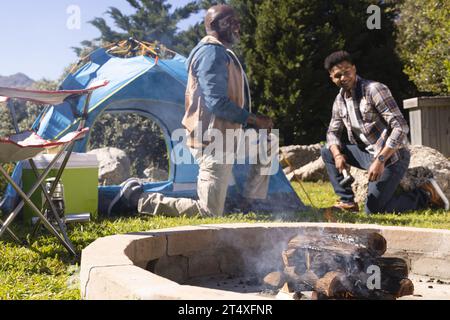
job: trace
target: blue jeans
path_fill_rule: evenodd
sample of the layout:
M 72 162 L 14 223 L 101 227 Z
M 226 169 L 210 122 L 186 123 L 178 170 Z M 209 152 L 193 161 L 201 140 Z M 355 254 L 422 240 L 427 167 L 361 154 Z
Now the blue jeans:
M 380 179 L 374 182 L 369 182 L 367 199 L 365 205 L 365 212 L 369 214 L 378 213 L 396 212 L 397 213 L 424 209 L 428 207 L 429 200 L 427 195 L 423 190 L 419 189 L 398 194 L 396 190 L 401 180 L 404 176 L 408 168 L 410 160 L 410 152 L 406 149 L 400 149 L 400 160 L 393 164 L 386 167 Z M 321 151 L 322 158 L 325 163 L 330 180 L 335 192 L 343 202 L 354 202 L 354 194 L 351 187 L 343 188 L 339 183 L 345 177 L 336 169 L 334 159 L 331 152 L 327 147 L 323 147 Z M 346 157 L 347 164 L 364 170 L 368 170 L 373 161 L 373 156 L 367 152 L 364 148 L 357 145 L 348 144 L 342 146 L 341 151 Z

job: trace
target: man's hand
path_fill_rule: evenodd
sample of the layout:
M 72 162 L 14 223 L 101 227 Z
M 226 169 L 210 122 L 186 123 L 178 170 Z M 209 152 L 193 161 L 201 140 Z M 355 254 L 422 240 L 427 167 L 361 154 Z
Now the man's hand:
M 343 171 L 347 166 L 346 160 L 344 155 L 342 154 L 338 154 L 338 155 L 334 157 L 335 163 L 335 165 L 339 172 L 342 173 Z
M 271 118 L 267 116 L 251 114 L 248 119 L 247 123 L 251 125 L 252 125 L 258 129 L 266 129 L 268 130 L 273 129 L 273 122 Z
M 382 175 L 384 171 L 385 167 L 384 163 L 383 163 L 376 159 L 371 165 L 368 172 L 369 176 L 369 181 L 373 182 L 378 180 Z

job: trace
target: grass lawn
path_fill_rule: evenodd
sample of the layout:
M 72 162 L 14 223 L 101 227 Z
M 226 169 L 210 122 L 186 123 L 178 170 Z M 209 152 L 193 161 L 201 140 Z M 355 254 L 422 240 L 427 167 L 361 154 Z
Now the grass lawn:
M 55 238 L 42 235 L 32 246 L 27 248 L 8 241 L 7 236 L 0 241 L 0 299 L 80 299 L 78 274 L 79 270 L 79 263 L 71 258 Z M 310 222 L 329 221 L 323 215 L 312 211 L 284 217 L 253 215 L 231 215 L 221 218 L 173 218 L 157 217 L 153 218 L 145 216 L 107 219 L 82 225 L 71 226 L 69 230 L 69 236 L 79 251 L 98 238 L 109 235 L 186 225 L 247 222 L 252 223 L 256 222 L 285 221 L 306 221 Z M 450 229 L 450 213 L 442 211 L 422 211 L 399 215 L 375 215 L 367 216 L 363 212 L 356 214 L 335 214 L 333 220 L 340 222 L 361 223 Z M 315 206 L 321 208 L 332 205 L 336 199 L 329 183 L 304 183 L 303 185 Z M 293 183 L 295 189 L 306 205 L 310 205 L 309 201 L 298 183 Z M 23 236 L 30 231 L 22 227 L 17 228 L 17 223 L 13 229 Z

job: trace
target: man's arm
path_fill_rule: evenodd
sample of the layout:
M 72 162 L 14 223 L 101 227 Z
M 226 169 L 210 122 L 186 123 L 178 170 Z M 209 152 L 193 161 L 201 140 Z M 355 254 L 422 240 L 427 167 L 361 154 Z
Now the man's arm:
M 332 112 L 332 117 L 328 128 L 327 135 L 327 144 L 329 149 L 332 154 L 336 164 L 337 169 L 341 172 L 345 167 L 346 163 L 344 155 L 341 152 L 341 142 L 340 140 L 344 126 L 342 119 L 339 115 L 338 108 L 338 104 L 336 100 L 333 105 Z
M 194 71 L 197 75 L 200 87 L 205 100 L 206 107 L 214 114 L 218 117 L 233 122 L 245 124 L 249 116 L 249 112 L 245 109 L 235 104 L 228 96 L 228 67 L 229 59 L 225 51 L 222 47 L 214 45 L 208 45 L 204 49 L 198 52 L 196 61 L 193 66 Z
M 341 142 L 340 140 L 344 126 L 343 120 L 342 119 L 339 114 L 338 104 L 337 99 L 336 99 L 333 104 L 332 111 L 332 115 L 329 126 L 327 132 L 326 138 L 327 140 L 327 144 L 331 150 L 331 146 L 336 145 L 337 147 L 341 147 Z
M 370 167 L 368 172 L 369 176 L 369 181 L 375 181 L 380 178 L 384 170 L 385 163 L 396 151 L 403 143 L 409 130 L 409 128 L 388 87 L 380 83 L 376 83 L 371 86 L 371 94 L 375 107 L 391 129 L 391 133 L 387 139 L 385 145 Z M 381 154 L 385 159 L 382 163 L 378 158 Z
M 370 86 L 370 93 L 376 109 L 380 114 L 391 129 L 391 133 L 387 139 L 385 145 L 387 148 L 385 152 L 387 153 L 389 149 L 394 149 L 391 155 L 401 146 L 406 138 L 409 131 L 409 127 L 391 93 L 388 87 L 380 83 L 375 83 Z

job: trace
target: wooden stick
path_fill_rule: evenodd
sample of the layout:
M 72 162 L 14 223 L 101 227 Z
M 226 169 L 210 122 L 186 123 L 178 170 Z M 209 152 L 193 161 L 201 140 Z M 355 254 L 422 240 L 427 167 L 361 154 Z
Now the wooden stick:
M 277 272 L 272 272 L 265 276 L 263 280 L 263 281 L 265 284 L 271 286 L 269 287 L 280 288 L 286 281 L 286 277 L 284 273 L 283 272 L 275 271 Z
M 315 291 L 328 297 L 333 297 L 340 293 L 348 292 L 347 288 L 348 284 L 346 278 L 344 274 L 340 272 L 332 271 L 333 272 L 328 272 L 325 276 L 317 280 L 315 287 Z
M 415 294 L 414 293 L 414 286 L 413 282 L 409 279 L 405 278 L 400 281 L 398 291 L 393 295 L 397 298 L 404 296 L 411 295 Z

